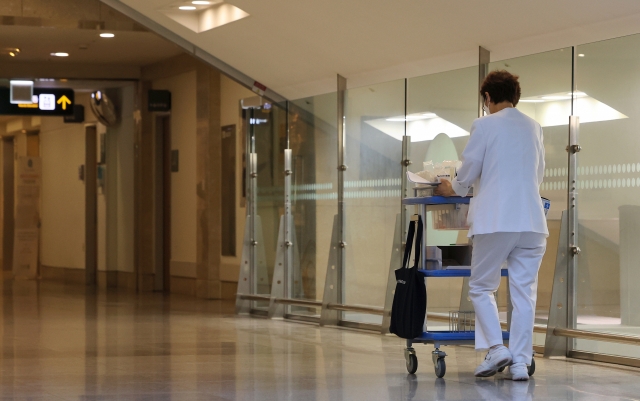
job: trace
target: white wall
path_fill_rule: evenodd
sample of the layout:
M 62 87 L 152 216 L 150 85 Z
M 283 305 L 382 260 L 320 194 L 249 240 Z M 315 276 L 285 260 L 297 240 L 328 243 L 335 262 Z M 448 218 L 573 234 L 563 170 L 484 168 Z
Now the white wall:
M 160 89 L 169 90 L 172 95 L 171 126 L 172 150 L 179 150 L 179 171 L 171 173 L 171 274 L 175 276 L 195 277 L 196 267 L 197 203 L 196 162 L 196 70 L 157 80 L 152 82 L 153 89 Z

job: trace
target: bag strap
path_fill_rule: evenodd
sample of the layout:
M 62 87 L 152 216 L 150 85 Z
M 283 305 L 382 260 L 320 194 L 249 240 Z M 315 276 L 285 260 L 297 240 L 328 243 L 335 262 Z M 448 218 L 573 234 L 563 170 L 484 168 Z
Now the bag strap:
M 415 230 L 416 226 L 415 221 L 411 221 L 410 224 L 406 242 L 403 260 L 402 268 L 407 268 L 409 257 L 410 256 L 413 244 Z
M 421 219 L 421 216 L 418 216 L 417 229 L 417 233 L 415 243 L 415 257 L 413 269 L 418 270 L 421 253 L 421 246 L 423 234 L 423 223 Z

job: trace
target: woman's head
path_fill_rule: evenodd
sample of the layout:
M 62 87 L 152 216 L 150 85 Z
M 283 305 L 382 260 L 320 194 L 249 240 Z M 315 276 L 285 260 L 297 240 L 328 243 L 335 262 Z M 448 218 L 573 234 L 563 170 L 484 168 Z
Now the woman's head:
M 521 90 L 517 75 L 514 75 L 505 70 L 497 70 L 489 73 L 486 77 L 481 86 L 480 93 L 485 101 L 490 100 L 491 103 L 497 104 L 506 101 L 511 103 L 514 107 L 518 104 L 521 94 Z M 489 96 L 487 99 L 487 93 Z

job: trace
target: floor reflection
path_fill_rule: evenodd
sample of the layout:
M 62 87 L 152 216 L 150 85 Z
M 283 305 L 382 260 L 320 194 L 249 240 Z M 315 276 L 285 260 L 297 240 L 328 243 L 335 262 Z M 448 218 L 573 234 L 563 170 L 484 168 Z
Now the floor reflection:
M 538 358 L 535 380 L 516 383 L 502 378 L 476 379 L 471 372 L 484 356 L 464 347 L 447 347 L 447 373 L 443 379 L 435 379 L 429 346 L 418 346 L 419 369 L 416 375 L 407 375 L 403 352 L 404 341 L 395 337 L 298 323 L 235 316 L 233 303 L 151 293 L 140 295 L 43 282 L 8 280 L 0 286 L 2 304 L 0 321 L 2 356 L 0 360 L 0 399 L 61 400 L 352 400 L 491 400 L 637 399 L 639 370 L 579 362 L 552 361 Z

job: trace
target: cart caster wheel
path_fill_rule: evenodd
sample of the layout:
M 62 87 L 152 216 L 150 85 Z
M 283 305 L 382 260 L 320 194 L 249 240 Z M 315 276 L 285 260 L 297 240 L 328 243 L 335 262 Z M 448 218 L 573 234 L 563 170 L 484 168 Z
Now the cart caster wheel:
M 443 378 L 446 372 L 446 366 L 445 359 L 443 358 L 438 358 L 434 368 L 435 368 L 435 373 L 438 378 Z
M 504 372 L 505 368 L 506 370 L 506 366 L 499 368 L 498 371 L 499 372 L 501 373 Z
M 529 376 L 533 376 L 535 372 L 535 360 L 536 359 L 532 358 L 530 366 L 528 366 L 528 374 Z
M 410 354 L 407 359 L 406 364 L 407 370 L 409 374 L 415 374 L 418 368 L 418 360 L 416 355 L 414 354 Z

